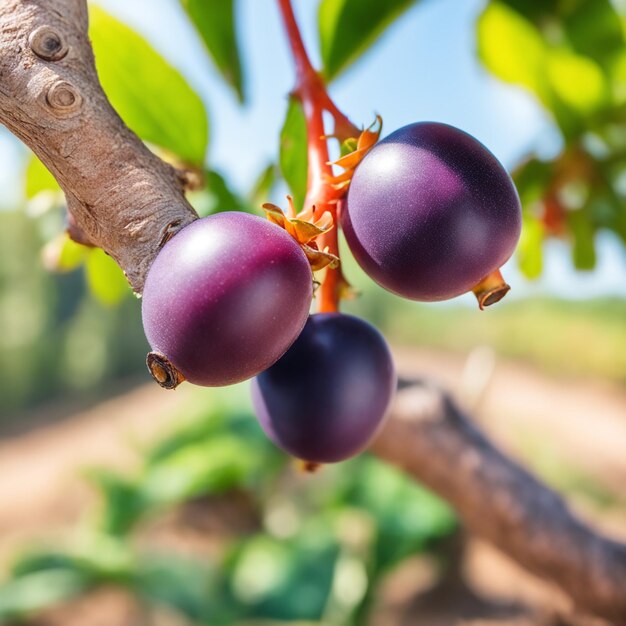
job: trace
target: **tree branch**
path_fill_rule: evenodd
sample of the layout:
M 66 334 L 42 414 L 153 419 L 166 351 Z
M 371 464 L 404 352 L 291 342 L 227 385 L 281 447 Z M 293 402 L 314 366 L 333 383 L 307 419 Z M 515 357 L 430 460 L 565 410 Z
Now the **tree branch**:
M 103 248 L 121 265 L 134 289 L 140 293 L 149 267 L 165 240 L 197 217 L 183 194 L 183 179 L 168 165 L 150 152 L 113 111 L 99 84 L 87 32 L 86 0 L 1 0 L 0 5 L 0 121 L 31 148 L 56 177 L 67 196 L 71 230 L 82 239 Z M 626 620 L 626 546 L 600 536 L 571 515 L 562 499 L 496 449 L 446 397 L 430 387 L 414 386 L 399 393 L 393 418 L 373 445 L 374 454 L 402 468 L 440 494 L 456 508 L 470 530 L 491 542 L 531 571 L 561 586 L 580 608 L 623 624 Z
M 151 153 L 125 125 L 109 104 L 97 78 L 92 50 L 87 36 L 88 16 L 85 0 L 1 0 L 0 5 L 0 121 L 33 150 L 55 177 L 66 194 L 72 235 L 85 242 L 101 247 L 120 264 L 133 288 L 141 292 L 147 272 L 162 243 L 197 216 L 184 197 L 183 184 L 176 170 Z
M 435 491 L 455 508 L 469 530 L 497 547 L 531 572 L 559 586 L 580 610 L 609 619 L 618 624 L 626 624 L 626 545 L 599 535 L 572 514 L 562 498 L 496 448 L 444 393 L 432 386 L 421 383 L 414 383 L 399 391 L 392 417 L 373 445 L 372 452 L 389 463 L 398 466 Z

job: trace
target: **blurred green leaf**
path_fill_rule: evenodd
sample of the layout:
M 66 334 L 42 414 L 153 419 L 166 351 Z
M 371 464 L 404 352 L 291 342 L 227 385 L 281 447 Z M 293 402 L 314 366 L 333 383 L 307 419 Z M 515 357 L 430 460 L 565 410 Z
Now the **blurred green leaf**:
M 497 77 L 507 82 L 524 86 L 546 103 L 547 91 L 543 75 L 546 53 L 546 47 L 540 34 L 533 24 L 503 2 L 495 0 L 489 3 L 477 21 L 477 40 L 479 57 L 485 66 Z
M 554 166 L 552 162 L 532 158 L 524 162 L 518 166 L 513 174 L 513 176 L 523 208 L 527 210 L 536 203 L 543 200 L 547 189 L 554 175 Z
M 105 91 L 113 106 L 128 125 L 133 130 L 144 140 L 168 150 L 186 163 L 199 167 L 203 164 L 208 143 L 208 120 L 202 101 L 190 87 L 180 73 L 159 55 L 141 36 L 96 6 L 90 4 L 90 36 L 94 49 L 99 77 Z
M 136 482 L 103 469 L 90 471 L 88 475 L 91 480 L 99 491 L 103 501 L 102 511 L 100 517 L 100 530 L 104 533 L 119 536 L 123 536 L 131 530 L 148 508 L 148 504 L 145 500 L 141 491 Z
M 277 539 L 260 534 L 242 543 L 238 549 L 232 563 L 231 592 L 238 603 L 247 609 L 246 613 L 250 618 L 286 621 L 307 620 L 318 620 L 322 618 L 331 588 L 335 565 L 339 552 L 339 545 L 329 534 L 309 533 L 290 540 Z
M 542 248 L 545 235 L 542 222 L 534 217 L 524 213 L 522 233 L 516 253 L 519 267 L 526 278 L 531 279 L 535 279 L 540 276 L 543 268 L 543 252 Z
M 74 547 L 72 551 L 64 552 L 56 550 L 43 550 L 27 553 L 21 556 L 13 566 L 11 572 L 15 579 L 44 571 L 53 570 L 58 571 L 63 570 L 79 575 L 84 579 L 94 584 L 101 582 L 127 582 L 133 570 L 135 563 L 133 552 L 130 546 L 115 537 L 98 533 L 90 534 L 83 537 L 82 541 Z
M 190 192 L 187 197 L 200 217 L 204 217 L 213 214 L 225 211 L 238 211 L 251 212 L 251 208 L 236 192 L 232 190 L 224 177 L 218 172 L 214 170 L 207 170 L 204 175 L 205 179 L 205 187 L 198 191 Z
M 60 188 L 54 177 L 38 158 L 34 154 L 30 156 L 25 169 L 25 195 L 27 199 L 31 199 L 41 192 L 45 191 L 60 192 Z
M 250 480 L 260 468 L 264 459 L 263 451 L 232 436 L 222 435 L 182 447 L 150 467 L 142 482 L 142 492 L 148 501 L 159 503 L 174 503 L 202 495 L 224 492 Z
M 376 0 L 322 0 L 319 6 L 318 20 L 319 34 L 324 77 L 329 81 L 335 78 L 371 47 L 389 25 L 414 4 L 417 0 L 387 0 L 383 2 Z
M 595 239 L 595 230 L 590 213 L 584 209 L 568 212 L 568 223 L 573 239 L 572 255 L 575 267 L 580 270 L 592 270 L 596 264 Z
M 244 101 L 243 83 L 240 57 L 235 26 L 235 8 L 233 0 L 180 0 L 182 5 L 193 22 L 214 62 L 225 80 L 236 92 L 240 102 Z
M 306 193 L 308 171 L 307 139 L 306 122 L 303 110 L 299 101 L 294 98 L 290 98 L 285 121 L 280 134 L 280 169 L 285 180 L 290 189 L 296 209 L 302 210 Z
M 63 273 L 74 271 L 83 264 L 90 252 L 89 248 L 73 241 L 65 231 L 56 237 L 47 242 L 42 250 L 42 258 L 45 269 L 52 272 Z
M 86 274 L 87 284 L 92 294 L 103 304 L 110 306 L 118 304 L 124 297 L 130 293 L 130 288 L 122 271 L 112 258 L 99 248 L 94 248 L 88 252 L 86 260 Z
M 605 104 L 609 93 L 603 73 L 594 61 L 586 57 L 562 50 L 554 50 L 547 53 L 546 64 L 547 76 L 553 91 L 564 104 L 584 115 L 589 115 Z
M 265 168 L 264 168 L 253 185 L 248 197 L 248 201 L 254 210 L 258 210 L 262 204 L 268 201 L 272 190 L 276 182 L 277 176 L 277 169 L 275 164 L 270 164 Z
M 72 598 L 83 592 L 89 585 L 89 581 L 79 572 L 50 569 L 31 574 L 12 580 L 0 587 L 0 620 L 25 616 L 42 609 Z
M 223 621 L 217 618 L 224 612 L 225 603 L 216 586 L 217 581 L 213 571 L 205 565 L 196 560 L 184 559 L 172 554 L 163 555 L 152 554 L 144 556 L 139 563 L 133 584 L 137 592 L 147 600 L 158 605 L 164 605 L 174 609 L 195 623 L 214 624 L 232 623 L 232 621 Z
M 355 483 L 346 496 L 346 503 L 365 509 L 375 519 L 378 533 L 376 551 L 376 566 L 380 569 L 387 569 L 406 557 L 424 550 L 433 541 L 448 535 L 457 528 L 456 518 L 448 505 L 398 470 L 371 457 L 364 457 L 355 475 Z
M 71 271 L 79 267 L 84 261 L 88 252 L 88 248 L 75 242 L 67 235 L 65 235 L 62 247 L 60 251 L 58 262 L 58 267 L 60 271 Z
M 249 207 L 244 202 L 229 186 L 223 176 L 214 170 L 211 170 L 206 173 L 206 180 L 208 191 L 214 198 L 215 208 L 212 212 L 233 211 L 249 211 Z
M 576 51 L 593 59 L 601 64 L 610 63 L 614 56 L 622 52 L 624 45 L 624 34 L 620 17 L 616 11 L 614 6 L 610 0 L 594 0 L 590 2 L 586 0 L 579 1 L 567 7 L 567 3 L 562 3 L 563 9 L 563 26 L 568 39 Z

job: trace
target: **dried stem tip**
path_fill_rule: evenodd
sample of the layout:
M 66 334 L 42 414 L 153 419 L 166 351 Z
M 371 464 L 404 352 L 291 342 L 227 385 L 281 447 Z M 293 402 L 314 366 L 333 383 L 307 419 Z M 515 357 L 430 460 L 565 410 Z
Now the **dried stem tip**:
M 147 356 L 146 362 L 148 369 L 156 382 L 163 388 L 172 390 L 176 388 L 180 383 L 184 382 L 185 378 L 169 360 L 162 354 L 154 352 L 150 352 Z
M 501 300 L 506 294 L 510 290 L 510 286 L 505 282 L 499 268 L 489 274 L 476 285 L 472 290 L 477 299 L 481 310 Z
M 322 468 L 322 464 L 317 462 L 298 460 L 298 466 L 301 472 L 311 474 L 316 472 Z

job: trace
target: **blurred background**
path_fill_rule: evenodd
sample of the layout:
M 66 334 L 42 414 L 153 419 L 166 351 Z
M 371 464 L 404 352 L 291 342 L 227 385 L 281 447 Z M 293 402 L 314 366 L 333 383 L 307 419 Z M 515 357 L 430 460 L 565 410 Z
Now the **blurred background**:
M 226 624 L 456 624 L 459 620 L 519 624 L 549 623 L 559 595 L 477 540 L 466 536 L 446 503 L 368 455 L 308 476 L 265 440 L 249 409 L 247 385 L 219 391 L 183 386 L 173 394 L 152 384 L 143 362 L 148 349 L 141 327 L 140 306 L 116 265 L 104 253 L 74 245 L 64 235 L 64 198 L 48 171 L 5 129 L 0 127 L 0 582 L 0 624 L 91 626 Z M 441 382 L 505 450 L 563 493 L 581 515 L 615 537 L 626 538 L 626 51 L 626 5 L 616 0 L 456 1 L 293 0 L 314 63 L 324 71 L 336 102 L 356 124 L 368 126 L 378 112 L 384 119 L 383 135 L 418 119 L 447 122 L 470 132 L 492 150 L 514 175 L 524 207 L 524 231 L 518 252 L 502 271 L 513 289 L 503 302 L 480 313 L 471 294 L 449 302 L 425 305 L 395 298 L 368 281 L 344 249 L 345 273 L 362 295 L 345 307 L 377 325 L 390 341 L 400 372 Z M 297 112 L 284 121 L 294 72 L 274 2 L 178 0 L 101 0 L 91 4 L 91 34 L 103 87 L 124 119 L 160 156 L 203 172 L 207 185 L 190 197 L 201 216 L 220 210 L 256 210 L 267 198 L 281 205 L 290 188 L 297 198 L 306 164 Z

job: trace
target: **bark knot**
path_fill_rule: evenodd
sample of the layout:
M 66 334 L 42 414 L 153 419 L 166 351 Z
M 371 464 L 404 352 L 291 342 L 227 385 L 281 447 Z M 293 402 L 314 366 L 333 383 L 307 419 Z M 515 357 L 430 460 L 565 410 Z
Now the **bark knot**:
M 62 35 L 48 25 L 43 25 L 31 32 L 28 39 L 29 45 L 33 52 L 40 58 L 47 61 L 58 61 L 64 58 L 67 54 L 69 49 Z
M 80 94 L 73 85 L 63 80 L 58 80 L 50 86 L 46 94 L 45 99 L 48 106 L 57 114 L 65 117 L 74 114 L 81 108 L 83 100 Z

